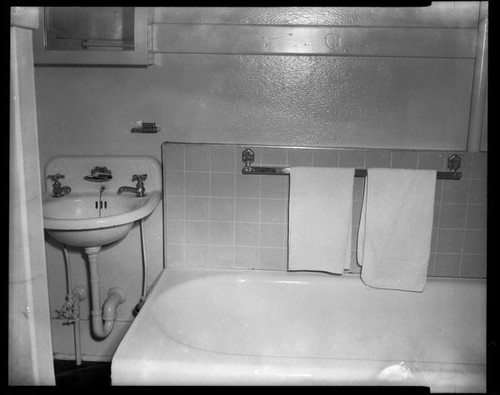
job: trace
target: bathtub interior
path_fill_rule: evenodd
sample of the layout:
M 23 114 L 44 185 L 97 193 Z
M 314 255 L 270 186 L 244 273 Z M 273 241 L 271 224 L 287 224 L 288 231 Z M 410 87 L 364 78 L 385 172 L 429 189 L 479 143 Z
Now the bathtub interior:
M 153 322 L 166 335 L 192 347 L 218 353 L 296 358 L 378 359 L 440 363 L 484 363 L 484 313 L 479 310 L 465 314 L 467 306 L 457 300 L 456 293 L 461 292 L 461 297 L 472 305 L 481 305 L 482 291 L 473 281 L 430 280 L 426 294 L 405 292 L 373 290 L 361 285 L 357 276 L 330 279 L 328 275 L 302 276 L 252 272 L 251 276 L 223 274 L 212 276 L 209 282 L 204 279 L 193 280 L 158 297 L 154 308 L 157 314 Z M 161 318 L 169 316 L 177 319 L 165 321 Z

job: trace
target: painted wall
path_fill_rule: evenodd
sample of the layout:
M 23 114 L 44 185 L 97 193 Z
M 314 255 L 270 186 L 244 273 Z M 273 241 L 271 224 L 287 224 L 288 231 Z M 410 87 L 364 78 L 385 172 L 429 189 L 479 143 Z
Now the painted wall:
M 36 68 L 37 87 L 41 110 L 39 120 L 44 138 L 41 142 L 41 159 L 44 163 L 57 148 L 70 152 L 109 154 L 116 152 L 131 154 L 142 152 L 159 156 L 159 145 L 162 141 L 223 142 L 309 146 L 366 147 L 404 149 L 466 149 L 473 61 L 448 59 L 368 58 L 348 58 L 317 56 L 290 56 L 162 54 L 155 57 L 159 63 L 146 69 L 46 67 Z M 131 135 L 130 130 L 138 120 L 158 122 L 163 131 L 156 135 Z
M 268 24 L 339 25 L 406 26 L 424 32 L 423 48 L 434 48 L 435 28 L 446 28 L 460 35 L 465 30 L 474 34 L 477 23 L 478 6 L 471 3 L 453 5 L 453 13 L 440 5 L 440 12 L 394 10 L 379 17 L 373 10 L 353 11 L 349 9 L 287 9 L 282 12 L 246 9 L 215 14 L 209 9 L 154 9 L 155 64 L 146 68 L 104 67 L 35 67 L 41 168 L 55 155 L 148 155 L 161 159 L 161 142 L 170 141 L 257 144 L 277 144 L 291 146 L 376 148 L 384 149 L 462 150 L 466 148 L 474 59 L 469 57 L 437 57 L 433 54 L 423 57 L 379 56 L 330 56 L 314 53 L 298 54 L 286 48 L 279 54 L 234 53 L 200 54 L 187 49 L 184 53 L 164 52 L 167 37 L 161 35 L 162 27 L 184 23 L 238 23 L 250 25 Z M 124 240 L 103 249 L 100 255 L 101 293 L 113 286 L 121 286 L 129 296 L 127 302 L 119 308 L 116 328 L 108 339 L 97 342 L 90 337 L 88 320 L 82 322 L 82 347 L 84 359 L 110 359 L 118 343 L 132 321 L 132 310 L 140 295 L 142 275 L 139 229 L 136 225 Z M 61 246 L 47 237 L 46 246 L 54 351 L 58 356 L 73 358 L 73 330 L 71 326 L 63 326 L 54 311 L 63 304 L 65 293 L 65 271 Z M 145 223 L 150 285 L 163 266 L 163 230 L 162 207 L 158 207 Z M 71 274 L 74 283 L 88 284 L 86 265 L 81 251 L 70 250 Z M 143 135 L 129 132 L 139 120 L 156 122 L 162 128 L 160 133 Z M 397 155 L 405 160 L 413 160 L 415 152 L 403 151 Z M 89 316 L 88 299 L 82 303 L 82 318 Z M 472 39 L 467 54 L 475 48 Z

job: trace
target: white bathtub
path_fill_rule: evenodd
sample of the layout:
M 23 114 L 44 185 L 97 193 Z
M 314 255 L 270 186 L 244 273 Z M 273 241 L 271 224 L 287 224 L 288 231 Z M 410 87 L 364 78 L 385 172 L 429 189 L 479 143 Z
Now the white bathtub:
M 423 293 L 368 289 L 356 275 L 335 276 L 328 274 L 267 271 L 187 269 L 165 269 L 149 298 L 117 349 L 112 362 L 112 385 L 400 385 L 430 386 L 432 392 L 485 392 L 486 380 L 486 281 L 470 279 L 429 279 Z

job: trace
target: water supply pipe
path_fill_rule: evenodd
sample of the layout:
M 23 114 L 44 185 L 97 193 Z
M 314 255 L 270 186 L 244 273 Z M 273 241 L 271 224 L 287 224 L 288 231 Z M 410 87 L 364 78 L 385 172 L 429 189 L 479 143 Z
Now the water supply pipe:
M 134 316 L 137 315 L 140 310 L 145 302 L 146 298 L 147 290 L 147 286 L 148 272 L 147 268 L 146 249 L 145 243 L 144 226 L 144 219 L 140 219 L 140 228 L 141 248 L 142 252 L 143 272 L 143 277 L 142 292 L 141 297 L 139 301 L 136 305 L 133 311 Z
M 80 318 L 80 301 L 85 299 L 87 292 L 84 286 L 78 286 L 73 289 L 70 271 L 69 256 L 67 248 L 65 244 L 63 244 L 63 250 L 67 279 L 66 277 L 67 293 L 69 299 L 70 297 L 73 309 L 74 321 L 73 326 L 74 332 L 75 354 L 76 365 L 80 366 L 82 362 L 81 351 L 81 341 Z M 70 289 L 72 293 L 70 294 Z
M 74 313 L 76 318 L 74 324 L 74 334 L 75 352 L 76 366 L 80 366 L 82 362 L 81 351 L 81 341 L 80 318 L 80 298 L 79 298 L 75 301 L 74 308 Z
M 146 249 L 145 245 L 144 224 L 144 219 L 140 219 L 140 230 L 141 244 L 143 267 L 143 285 L 142 290 L 141 301 L 145 298 L 147 291 L 147 283 L 148 273 L 147 268 Z
M 110 288 L 108 292 L 108 296 L 104 303 L 101 312 L 100 288 L 98 268 L 97 264 L 98 260 L 97 257 L 102 247 L 89 247 L 85 248 L 85 252 L 88 256 L 90 272 L 91 292 L 92 309 L 91 313 L 92 317 L 92 329 L 95 336 L 102 339 L 108 336 L 112 330 L 117 316 L 116 311 L 119 304 L 125 302 L 126 298 L 124 291 L 120 288 Z

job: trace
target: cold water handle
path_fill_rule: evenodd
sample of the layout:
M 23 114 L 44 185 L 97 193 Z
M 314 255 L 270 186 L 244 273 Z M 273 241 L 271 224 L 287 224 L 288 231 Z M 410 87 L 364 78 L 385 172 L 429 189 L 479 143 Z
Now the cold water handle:
M 147 178 L 147 174 L 137 175 L 137 174 L 132 176 L 132 182 L 137 182 L 136 187 L 137 192 L 137 196 L 139 196 L 143 197 L 145 194 L 145 189 L 144 182 Z

